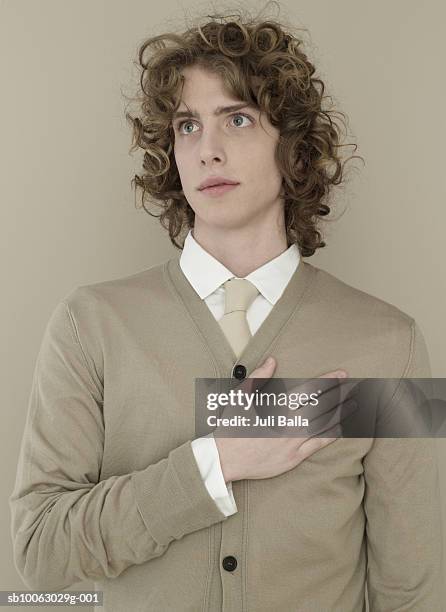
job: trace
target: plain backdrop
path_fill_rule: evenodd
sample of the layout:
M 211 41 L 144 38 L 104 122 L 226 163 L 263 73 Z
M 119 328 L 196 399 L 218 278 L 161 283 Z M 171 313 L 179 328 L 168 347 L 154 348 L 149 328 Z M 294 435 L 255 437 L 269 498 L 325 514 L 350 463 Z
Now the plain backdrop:
M 0 503 L 0 590 L 26 589 L 13 566 L 8 499 L 13 487 L 35 361 L 46 323 L 57 303 L 76 286 L 128 275 L 169 259 L 177 252 L 158 221 L 136 207 L 130 182 L 135 172 L 140 172 L 141 154 L 130 155 L 131 132 L 124 115 L 126 106 L 125 94 L 134 93 L 139 74 L 133 64 L 139 44 L 150 35 L 179 27 L 199 14 L 236 4 L 165 0 L 161 4 L 145 0 L 0 0 L 1 133 L 0 186 L 2 297 L 1 301 L 3 422 L 0 444 L 0 472 L 2 496 Z M 431 357 L 433 377 L 445 377 L 446 303 L 444 229 L 446 222 L 444 163 L 446 88 L 444 74 L 446 9 L 443 2 L 407 0 L 360 2 L 353 0 L 280 1 L 281 13 L 267 7 L 265 14 L 308 29 L 308 51 L 336 104 L 349 117 L 350 142 L 356 142 L 366 165 L 356 160 L 347 185 L 336 192 L 336 205 L 346 213 L 325 229 L 327 247 L 308 260 L 348 283 L 393 304 L 415 318 L 425 336 Z M 442 482 L 446 467 L 446 444 L 443 438 L 438 443 Z M 264 4 L 241 2 L 256 14 Z M 81 583 L 74 588 L 93 588 L 91 583 Z

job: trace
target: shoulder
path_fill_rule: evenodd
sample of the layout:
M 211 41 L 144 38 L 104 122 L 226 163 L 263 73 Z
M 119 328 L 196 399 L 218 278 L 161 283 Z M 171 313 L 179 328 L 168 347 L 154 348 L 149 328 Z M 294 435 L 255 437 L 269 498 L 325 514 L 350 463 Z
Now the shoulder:
M 77 286 L 61 299 L 70 312 L 78 314 L 86 313 L 98 307 L 105 308 L 119 308 L 128 304 L 139 304 L 143 306 L 145 300 L 149 300 L 158 294 L 164 285 L 163 280 L 167 261 L 129 275 Z
M 341 320 L 350 320 L 354 323 L 370 324 L 374 323 L 383 326 L 400 326 L 404 329 L 410 328 L 413 323 L 413 317 L 397 306 L 375 295 L 360 289 L 349 284 L 338 277 L 326 271 L 311 264 L 307 264 L 314 268 L 315 273 L 312 294 L 313 301 L 323 303 L 335 318 Z
M 349 347 L 355 347 L 359 354 L 366 349 L 368 354 L 374 357 L 377 362 L 386 363 L 386 369 L 390 371 L 394 367 L 402 376 L 430 376 L 429 358 L 424 336 L 418 323 L 413 316 L 396 305 L 377 296 L 355 287 L 332 274 L 308 263 L 313 269 L 313 280 L 308 307 L 317 313 L 317 320 L 313 319 L 320 334 L 333 339 L 336 344 L 342 343 Z

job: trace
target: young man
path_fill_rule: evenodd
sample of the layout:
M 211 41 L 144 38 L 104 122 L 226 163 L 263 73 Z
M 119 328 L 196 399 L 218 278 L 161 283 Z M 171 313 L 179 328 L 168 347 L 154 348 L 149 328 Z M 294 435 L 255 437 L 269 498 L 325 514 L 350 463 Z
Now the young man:
M 241 27 L 251 44 L 246 54 L 268 73 L 261 78 L 257 106 L 250 97 L 242 70 L 253 70 L 253 63 L 236 63 L 236 36 L 213 24 L 177 42 L 184 55 L 158 55 L 147 67 L 147 122 L 135 121 L 140 143 L 146 147 L 144 189 L 165 197 L 165 216 L 172 241 L 183 227 L 189 227 L 180 256 L 129 277 L 77 288 L 57 306 L 48 324 L 37 363 L 15 489 L 10 499 L 16 567 L 30 589 L 63 589 L 82 579 L 94 579 L 96 589 L 104 592 L 105 610 L 209 611 L 354 612 L 365 609 L 365 584 L 371 611 L 441 610 L 442 553 L 438 474 L 432 439 L 309 438 L 194 438 L 194 382 L 196 378 L 308 378 L 337 375 L 340 368 L 351 377 L 430 377 L 426 347 L 416 322 L 395 307 L 350 286 L 303 260 L 321 245 L 313 217 L 327 213 L 320 201 L 329 182 L 322 161 L 329 159 L 334 133 L 315 120 L 315 89 L 301 87 L 274 71 L 283 59 L 300 59 L 300 85 L 313 74 L 290 36 L 267 37 L 268 27 Z M 168 68 L 185 79 L 174 108 L 165 103 Z M 281 116 L 271 103 L 269 115 L 263 105 L 286 90 Z M 233 183 L 232 187 L 205 188 L 209 179 Z M 232 54 L 222 51 L 224 40 L 231 42 Z

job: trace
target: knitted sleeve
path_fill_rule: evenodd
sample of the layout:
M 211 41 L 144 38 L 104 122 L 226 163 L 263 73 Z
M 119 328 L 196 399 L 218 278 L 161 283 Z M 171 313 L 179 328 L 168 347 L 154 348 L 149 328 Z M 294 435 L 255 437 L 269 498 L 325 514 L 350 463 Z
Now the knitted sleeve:
M 15 567 L 29 589 L 54 590 L 65 588 L 81 580 L 116 577 L 129 566 L 146 562 L 163 554 L 172 541 L 226 519 L 205 487 L 189 441 L 173 449 L 166 457 L 142 470 L 101 479 L 100 475 L 104 438 L 103 403 L 102 395 L 79 343 L 67 303 L 62 300 L 54 310 L 46 328 L 37 358 L 20 452 L 14 489 L 9 499 Z
M 430 437 L 402 438 L 375 438 L 372 447 L 363 461 L 366 487 L 364 501 L 366 520 L 367 550 L 368 563 L 367 584 L 370 612 L 393 612 L 397 610 L 415 610 L 425 612 L 444 609 L 441 591 L 443 578 L 441 507 L 437 455 L 435 439 Z M 431 372 L 426 344 L 418 326 L 413 319 L 400 342 L 407 347 L 407 357 L 402 378 L 431 378 Z

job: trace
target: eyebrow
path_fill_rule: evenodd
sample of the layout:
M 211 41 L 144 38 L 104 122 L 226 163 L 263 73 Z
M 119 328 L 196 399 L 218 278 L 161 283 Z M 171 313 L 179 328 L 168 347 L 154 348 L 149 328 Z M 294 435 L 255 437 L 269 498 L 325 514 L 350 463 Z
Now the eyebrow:
M 237 104 L 226 106 L 221 106 L 217 107 L 214 111 L 214 115 L 217 116 L 234 111 L 239 110 L 246 107 L 253 107 L 249 102 L 242 102 Z M 185 111 L 178 111 L 173 114 L 172 119 L 183 117 L 187 117 L 200 118 L 199 112 L 193 109 Z

